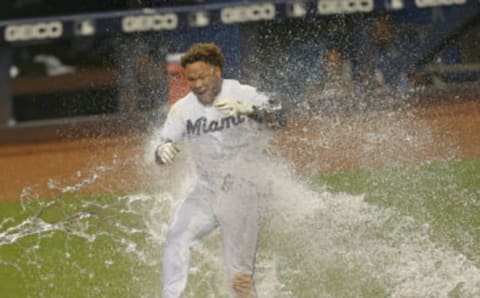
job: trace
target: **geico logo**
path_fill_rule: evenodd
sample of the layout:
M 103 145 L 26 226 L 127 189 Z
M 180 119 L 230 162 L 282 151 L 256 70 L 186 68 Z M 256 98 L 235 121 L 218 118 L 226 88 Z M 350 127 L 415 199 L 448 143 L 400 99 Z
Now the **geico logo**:
M 365 12 L 369 12 L 373 10 L 374 5 L 373 0 L 318 0 L 318 10 L 319 14 L 325 14 L 346 13 Z
M 231 7 L 223 8 L 221 11 L 221 18 L 222 22 L 226 24 L 244 22 L 251 21 L 270 20 L 275 18 L 275 6 L 270 3 L 264 3 L 262 4 L 253 5 L 247 6 Z
M 466 0 L 415 0 L 416 6 L 419 7 L 423 7 L 440 6 L 457 5 L 466 3 Z
M 178 24 L 178 19 L 176 14 L 163 14 L 161 15 L 132 16 L 124 17 L 122 20 L 122 30 L 125 32 L 151 31 L 166 30 L 171 30 L 176 28 Z
M 60 37 L 63 33 L 63 26 L 61 22 L 44 22 L 40 23 L 19 25 L 11 25 L 7 26 L 5 30 L 4 35 L 6 41 L 22 41 L 38 39 L 43 39 L 56 38 Z

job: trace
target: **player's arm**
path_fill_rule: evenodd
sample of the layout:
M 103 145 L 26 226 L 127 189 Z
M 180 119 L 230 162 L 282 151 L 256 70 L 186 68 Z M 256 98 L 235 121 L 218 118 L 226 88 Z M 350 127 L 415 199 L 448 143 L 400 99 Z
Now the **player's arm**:
M 243 101 L 228 99 L 218 101 L 213 105 L 223 112 L 228 116 L 238 115 L 244 115 L 260 123 L 264 123 L 271 128 L 279 128 L 285 126 L 287 122 L 286 115 L 280 104 L 271 99 L 263 98 L 254 103 Z
M 252 105 L 252 111 L 247 116 L 252 119 L 256 121 L 261 123 L 265 123 L 268 127 L 273 128 L 280 128 L 286 125 L 287 121 L 286 115 L 280 103 L 275 103 L 275 101 L 270 99 L 267 103 L 259 105 Z
M 183 138 L 184 132 L 184 126 L 178 111 L 174 105 L 169 112 L 166 120 L 162 128 L 159 145 L 155 149 L 154 155 L 156 163 L 162 165 L 166 165 L 171 164 L 174 160 L 176 156 L 180 151 L 179 141 Z

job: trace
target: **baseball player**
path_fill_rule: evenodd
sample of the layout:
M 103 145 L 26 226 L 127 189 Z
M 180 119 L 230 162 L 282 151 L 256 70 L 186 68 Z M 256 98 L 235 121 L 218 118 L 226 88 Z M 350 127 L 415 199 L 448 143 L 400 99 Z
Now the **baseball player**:
M 161 142 L 155 151 L 156 162 L 164 166 L 172 163 L 180 149 L 178 142 L 189 142 L 192 159 L 196 167 L 198 178 L 193 189 L 178 210 L 168 231 L 163 259 L 163 298 L 181 297 L 186 286 L 190 256 L 190 250 L 193 243 L 220 226 L 225 259 L 232 292 L 235 297 L 256 297 L 253 279 L 256 250 L 261 217 L 258 192 L 250 175 L 254 170 L 253 166 L 255 161 L 251 153 L 257 149 L 257 140 L 262 137 L 259 133 L 259 129 L 280 127 L 285 124 L 285 119 L 279 106 L 274 106 L 267 96 L 256 91 L 254 87 L 242 84 L 235 80 L 223 79 L 224 57 L 220 48 L 211 43 L 196 43 L 188 50 L 181 60 L 191 92 L 177 102 L 171 107 L 161 131 Z

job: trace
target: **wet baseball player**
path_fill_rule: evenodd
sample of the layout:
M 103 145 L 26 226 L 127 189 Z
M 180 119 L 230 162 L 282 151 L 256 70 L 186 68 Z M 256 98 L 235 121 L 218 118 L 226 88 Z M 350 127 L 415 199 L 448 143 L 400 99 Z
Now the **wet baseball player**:
M 223 244 L 224 256 L 233 297 L 256 297 L 254 283 L 255 259 L 261 216 L 260 196 L 251 174 L 255 171 L 255 151 L 259 151 L 258 140 L 263 137 L 260 130 L 282 127 L 286 122 L 280 106 L 274 103 L 264 94 L 257 91 L 254 87 L 242 84 L 236 80 L 222 78 L 225 61 L 221 49 L 213 43 L 196 43 L 182 56 L 181 61 L 191 92 L 171 106 L 160 135 L 160 143 L 155 151 L 156 163 L 165 166 L 173 162 L 177 154 L 182 148 L 179 143 L 188 143 L 189 152 L 196 168 L 198 178 L 194 187 L 176 213 L 167 235 L 163 259 L 163 298 L 181 297 L 186 286 L 192 244 L 219 227 Z

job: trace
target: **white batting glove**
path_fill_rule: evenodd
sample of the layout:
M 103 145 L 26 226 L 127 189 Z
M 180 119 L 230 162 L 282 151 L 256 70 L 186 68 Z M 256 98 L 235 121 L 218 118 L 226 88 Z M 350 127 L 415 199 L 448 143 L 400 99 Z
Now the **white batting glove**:
M 254 109 L 252 104 L 246 103 L 240 101 L 228 99 L 224 100 L 221 100 L 217 102 L 214 103 L 214 106 L 228 116 L 239 115 L 248 115 L 252 113 L 253 113 Z
M 155 151 L 155 159 L 158 164 L 163 164 L 167 165 L 172 163 L 175 157 L 179 151 L 179 149 L 176 145 L 171 142 L 166 142 L 161 144 L 160 144 Z

